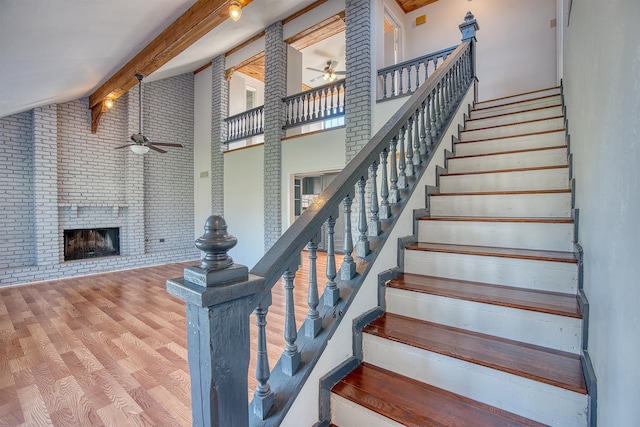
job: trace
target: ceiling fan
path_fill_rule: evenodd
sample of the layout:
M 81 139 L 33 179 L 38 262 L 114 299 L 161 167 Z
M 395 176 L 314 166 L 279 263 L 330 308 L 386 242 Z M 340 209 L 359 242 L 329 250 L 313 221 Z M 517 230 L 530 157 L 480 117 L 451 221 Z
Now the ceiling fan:
M 338 75 L 345 75 L 347 71 L 336 71 L 336 67 L 338 62 L 334 60 L 328 60 L 326 65 L 323 70 L 317 69 L 318 68 L 307 67 L 307 69 L 318 72 L 322 74 L 310 80 L 312 82 L 317 80 L 322 79 L 326 81 L 332 82 L 337 79 Z
M 139 95 L 139 132 L 131 135 L 130 138 L 133 142 L 133 143 L 128 144 L 117 147 L 114 149 L 120 149 L 128 147 L 136 154 L 146 154 L 150 149 L 160 153 L 167 153 L 167 151 L 157 147 L 160 146 L 184 148 L 183 144 L 177 143 L 152 142 L 148 137 L 143 134 L 142 119 L 142 83 L 143 75 L 139 74 L 134 75 L 138 81 Z

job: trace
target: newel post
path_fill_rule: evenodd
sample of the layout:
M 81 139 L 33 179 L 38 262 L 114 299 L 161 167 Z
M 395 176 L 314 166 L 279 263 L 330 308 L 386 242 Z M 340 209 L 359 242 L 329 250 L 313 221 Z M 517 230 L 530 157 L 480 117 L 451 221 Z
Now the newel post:
M 473 14 L 469 10 L 464 18 L 464 22 L 458 26 L 462 34 L 462 43 L 470 39 L 471 45 L 471 65 L 472 77 L 476 77 L 475 43 L 477 42 L 476 37 L 476 33 L 479 29 L 479 26 Z
M 237 244 L 237 239 L 227 233 L 226 223 L 221 216 L 210 216 L 205 223 L 205 234 L 196 240 L 195 246 L 206 254 L 198 266 L 184 268 L 184 277 L 167 281 L 167 292 L 186 301 L 188 360 L 190 370 L 193 426 L 248 426 L 248 387 L 247 382 L 250 346 L 250 314 L 253 308 L 248 304 L 251 296 L 264 290 L 264 278 L 248 274 L 248 267 L 234 263 L 226 253 Z

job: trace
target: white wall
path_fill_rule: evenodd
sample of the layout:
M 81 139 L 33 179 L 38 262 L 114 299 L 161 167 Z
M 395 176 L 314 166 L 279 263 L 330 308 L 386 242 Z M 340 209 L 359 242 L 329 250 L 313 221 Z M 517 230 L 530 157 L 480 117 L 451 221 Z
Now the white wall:
M 228 152 L 224 154 L 224 189 L 225 199 L 224 203 L 225 217 L 229 233 L 238 239 L 238 245 L 229 252 L 236 263 L 243 264 L 251 269 L 264 253 L 264 201 L 263 197 L 264 179 L 263 173 L 264 151 L 264 145 L 257 145 L 242 149 Z
M 211 118 L 212 68 L 210 67 L 195 75 L 194 80 L 195 91 L 194 96 L 194 214 L 194 235 L 196 239 L 204 233 L 203 227 L 206 220 L 211 213 Z M 207 177 L 199 176 L 206 171 Z
M 293 220 L 294 215 L 293 208 L 293 181 L 295 175 L 308 174 L 312 172 L 339 171 L 344 167 L 344 152 L 345 128 L 343 127 L 302 137 L 297 137 L 284 140 L 282 146 L 282 231 L 286 230 Z
M 584 249 L 584 288 L 590 303 L 589 340 L 588 346 L 597 379 L 598 395 L 598 426 L 636 426 L 640 417 L 640 371 L 637 360 L 640 353 L 640 294 L 638 261 L 640 254 L 638 243 L 640 239 L 640 120 L 640 53 L 637 24 L 640 19 L 640 3 L 632 0 L 598 1 L 583 2 L 574 0 L 568 28 L 565 19 L 564 84 L 576 182 L 576 207 L 580 209 L 579 226 L 579 240 Z
M 556 0 L 484 0 L 471 2 L 467 0 L 448 0 L 437 2 L 405 15 L 404 58 L 410 59 L 460 43 L 461 35 L 458 25 L 463 22 L 466 12 L 470 10 L 475 16 L 481 29 L 477 33 L 477 74 L 479 78 L 479 100 L 485 100 L 520 92 L 555 86 L 557 70 L 556 51 L 556 28 L 551 28 L 550 21 L 556 17 Z M 415 27 L 415 18 L 421 15 L 426 15 L 426 24 Z

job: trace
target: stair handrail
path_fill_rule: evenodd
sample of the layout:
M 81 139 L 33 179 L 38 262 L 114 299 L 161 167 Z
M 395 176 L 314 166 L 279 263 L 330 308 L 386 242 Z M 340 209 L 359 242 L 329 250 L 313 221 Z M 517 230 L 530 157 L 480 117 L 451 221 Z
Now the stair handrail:
M 333 180 L 327 187 L 294 222 L 255 265 L 251 270 L 252 274 L 265 278 L 267 290 L 254 299 L 256 305 L 265 297 L 273 286 L 288 267 L 292 258 L 311 240 L 326 220 L 330 216 L 337 210 L 345 197 L 353 192 L 354 187 L 361 178 L 367 176 L 369 166 L 379 158 L 380 154 L 392 138 L 397 135 L 408 119 L 429 94 L 434 91 L 442 78 L 450 70 L 457 59 L 465 52 L 471 49 L 471 41 L 466 41 L 458 46 L 447 59 L 411 97 L 392 116 Z

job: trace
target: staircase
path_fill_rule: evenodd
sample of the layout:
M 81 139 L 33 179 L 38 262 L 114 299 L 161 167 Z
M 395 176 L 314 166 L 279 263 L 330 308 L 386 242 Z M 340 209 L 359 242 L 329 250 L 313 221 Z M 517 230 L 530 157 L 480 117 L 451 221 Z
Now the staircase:
M 362 334 L 363 363 L 331 389 L 331 422 L 338 426 L 453 426 L 588 425 L 590 403 L 581 361 L 583 329 L 582 310 L 578 303 L 578 263 L 575 255 L 570 178 L 561 92 L 558 87 L 475 104 L 448 162 L 446 172 L 440 174 L 438 190 L 427 198 L 428 216 L 419 219 L 417 242 L 404 247 L 404 274 L 388 282 L 385 293 L 386 313 L 365 327 Z

